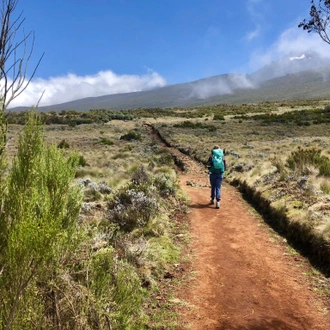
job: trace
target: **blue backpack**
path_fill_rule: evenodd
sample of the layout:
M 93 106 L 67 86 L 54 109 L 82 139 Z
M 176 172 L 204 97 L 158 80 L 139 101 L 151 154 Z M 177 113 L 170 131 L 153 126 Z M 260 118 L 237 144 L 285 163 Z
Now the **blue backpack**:
M 213 150 L 212 151 L 212 161 L 214 169 L 218 171 L 217 172 L 221 173 L 225 171 L 224 164 L 224 154 L 222 149 L 215 149 Z

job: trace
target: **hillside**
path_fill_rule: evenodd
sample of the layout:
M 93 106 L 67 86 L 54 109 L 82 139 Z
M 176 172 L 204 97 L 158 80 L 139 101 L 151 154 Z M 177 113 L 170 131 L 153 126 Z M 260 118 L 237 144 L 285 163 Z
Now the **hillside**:
M 202 105 L 210 105 L 222 103 L 236 104 L 243 103 L 253 103 L 263 101 L 268 101 L 302 99 L 316 99 L 329 97 L 330 77 L 330 63 L 328 59 L 321 58 L 314 54 L 303 55 L 296 57 L 287 57 L 272 63 L 249 75 L 236 73 L 224 74 L 206 78 L 191 82 L 167 86 L 151 90 L 137 92 L 90 97 L 55 105 L 39 107 L 39 111 L 58 111 L 65 110 L 88 111 L 92 109 L 109 109 L 113 110 L 147 108 L 157 108 L 190 107 Z M 11 108 L 11 111 L 19 111 L 26 110 L 26 107 Z

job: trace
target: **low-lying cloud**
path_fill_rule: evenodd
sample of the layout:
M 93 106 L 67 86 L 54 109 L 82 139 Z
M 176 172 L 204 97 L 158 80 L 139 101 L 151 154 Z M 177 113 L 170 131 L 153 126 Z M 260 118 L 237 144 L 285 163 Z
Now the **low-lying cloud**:
M 232 94 L 236 89 L 245 88 L 254 88 L 254 85 L 250 79 L 246 75 L 242 74 L 230 74 L 228 75 L 223 75 L 216 77 L 214 77 L 209 80 L 201 80 L 197 82 L 193 85 L 192 93 L 191 97 L 196 97 L 200 99 L 206 99 L 215 96 L 221 95 Z
M 94 97 L 113 94 L 134 92 L 161 87 L 166 85 L 166 81 L 161 75 L 149 69 L 145 75 L 118 75 L 111 71 L 102 71 L 94 75 L 80 76 L 71 73 L 64 76 L 56 77 L 52 77 L 48 79 L 37 78 L 33 79 L 26 90 L 18 97 L 11 102 L 9 107 L 26 106 L 36 106 L 40 99 L 39 106 L 53 105 L 88 97 Z

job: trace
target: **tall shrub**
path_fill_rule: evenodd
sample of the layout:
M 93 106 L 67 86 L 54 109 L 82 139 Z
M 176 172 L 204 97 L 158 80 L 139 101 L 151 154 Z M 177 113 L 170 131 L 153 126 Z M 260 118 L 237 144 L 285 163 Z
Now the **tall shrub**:
M 40 314 L 43 308 L 38 296 L 38 285 L 51 273 L 55 270 L 58 259 L 70 240 L 81 205 L 81 194 L 78 187 L 71 186 L 79 156 L 72 153 L 68 158 L 63 151 L 54 146 L 46 146 L 43 141 L 41 124 L 37 114 L 31 111 L 23 132 L 19 138 L 18 153 L 6 178 L 2 176 L 2 189 L 0 195 L 0 274 L 0 329 L 15 329 L 34 328 L 37 323 L 42 329 L 42 318 Z

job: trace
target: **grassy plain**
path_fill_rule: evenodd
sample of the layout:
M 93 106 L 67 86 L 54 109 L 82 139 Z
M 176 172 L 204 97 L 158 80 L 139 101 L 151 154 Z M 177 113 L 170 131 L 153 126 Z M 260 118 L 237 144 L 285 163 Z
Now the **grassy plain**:
M 100 328 L 111 321 L 110 328 L 140 329 L 145 325 L 152 329 L 173 328 L 177 325 L 169 303 L 173 289 L 168 281 L 180 260 L 180 250 L 187 240 L 186 224 L 179 221 L 176 215 L 186 212 L 186 198 L 179 189 L 172 156 L 150 136 L 144 124 L 152 125 L 168 143 L 201 163 L 205 163 L 213 146 L 218 143 L 226 152 L 227 167 L 226 180 L 239 188 L 246 197 L 265 216 L 265 220 L 310 258 L 318 268 L 329 274 L 330 254 L 330 179 L 330 128 L 328 100 L 301 100 L 299 101 L 265 102 L 254 104 L 206 106 L 188 109 L 140 109 L 122 112 L 123 120 L 106 120 L 107 110 L 100 111 L 89 118 L 89 114 L 71 113 L 68 123 L 44 125 L 44 136 L 46 143 L 77 151 L 82 159 L 74 181 L 84 189 L 84 200 L 79 218 L 79 225 L 82 230 L 83 243 L 79 246 L 70 265 L 61 265 L 63 273 L 68 272 L 71 279 L 70 285 L 58 279 L 66 293 L 53 316 L 69 323 L 74 319 L 82 324 L 88 321 L 90 315 L 97 315 Z M 10 163 L 17 152 L 18 134 L 23 129 L 21 125 L 9 124 L 8 129 L 7 156 Z M 85 293 L 88 301 L 82 314 L 71 306 L 79 305 L 76 298 Z M 45 116 L 60 117 L 64 123 L 69 114 L 45 114 Z M 95 265 L 95 281 L 91 280 L 91 259 Z M 76 124 L 81 117 L 95 122 L 87 124 Z M 110 277 L 98 277 L 97 269 L 103 274 L 108 268 Z

